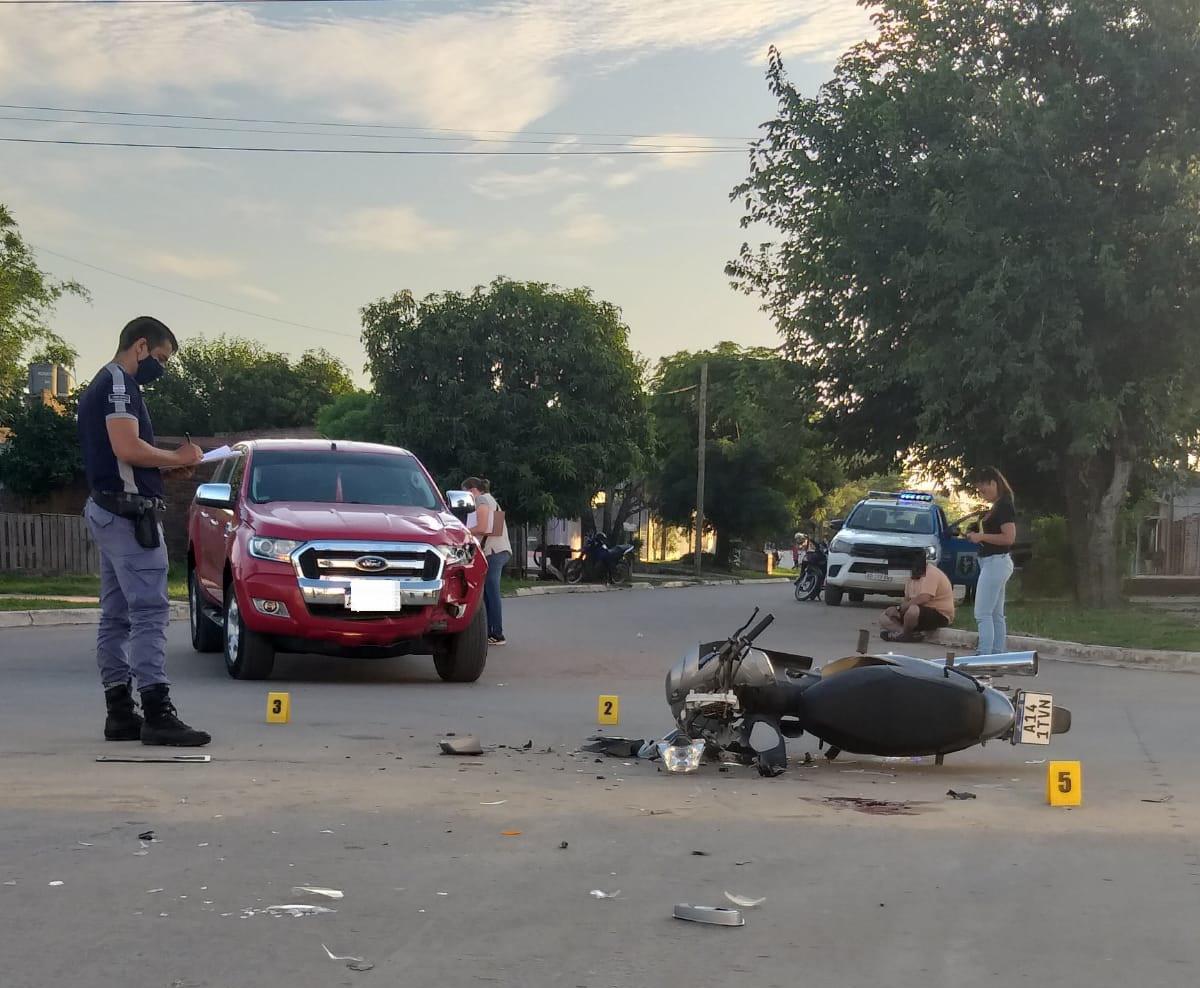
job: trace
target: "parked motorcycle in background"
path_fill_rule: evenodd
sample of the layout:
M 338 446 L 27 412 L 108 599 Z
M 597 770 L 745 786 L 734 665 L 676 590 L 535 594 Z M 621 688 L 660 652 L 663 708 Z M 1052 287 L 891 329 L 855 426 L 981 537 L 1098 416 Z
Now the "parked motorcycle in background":
M 818 599 L 824 586 L 828 556 L 828 543 L 813 536 L 805 536 L 802 544 L 807 546 L 798 565 L 799 573 L 794 582 L 796 601 L 810 601 Z
M 567 561 L 564 568 L 566 582 L 573 585 L 582 582 L 627 583 L 632 582 L 632 567 L 637 547 L 636 542 L 609 547 L 607 536 L 601 531 L 595 531 L 585 538 L 580 557 Z

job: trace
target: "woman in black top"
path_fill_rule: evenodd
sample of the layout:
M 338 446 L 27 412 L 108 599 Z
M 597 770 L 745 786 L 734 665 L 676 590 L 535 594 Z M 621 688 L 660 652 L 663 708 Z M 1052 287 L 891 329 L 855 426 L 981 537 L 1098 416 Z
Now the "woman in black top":
M 1006 586 L 1014 571 L 1010 550 L 1016 536 L 1016 518 L 1013 492 L 1004 475 L 995 467 L 985 467 L 978 473 L 977 486 L 980 496 L 992 503 L 992 508 L 982 517 L 981 532 L 968 534 L 967 538 L 978 545 L 980 572 L 976 590 L 974 611 L 979 631 L 978 654 L 983 655 L 1004 652 L 1007 628 L 1004 611 Z

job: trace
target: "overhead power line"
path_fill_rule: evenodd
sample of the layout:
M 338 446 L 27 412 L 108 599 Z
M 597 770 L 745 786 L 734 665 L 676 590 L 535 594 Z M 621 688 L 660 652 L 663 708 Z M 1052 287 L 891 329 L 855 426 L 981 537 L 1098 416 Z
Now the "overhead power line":
M 276 317 L 230 305 L 172 289 L 102 267 L 61 253 L 47 248 L 34 245 L 36 250 L 75 264 L 145 287 L 203 304 L 229 311 L 277 323 L 323 334 L 358 340 L 354 334 L 335 331 Z
M 336 155 L 409 156 L 487 156 L 491 157 L 512 156 L 528 157 L 549 156 L 554 157 L 656 155 L 660 156 L 746 153 L 740 148 L 695 148 L 668 150 L 640 149 L 628 147 L 605 150 L 566 151 L 552 150 L 521 150 L 409 149 L 278 147 L 153 143 L 10 137 L 0 137 L 0 141 L 10 143 L 121 148 L 199 150 Z
M 743 136 L 695 135 L 677 135 L 658 133 L 577 132 L 553 131 L 426 127 L 412 125 L 357 123 L 341 121 L 300 120 L 292 119 L 188 114 L 174 113 L 0 103 L 1 109 L 163 119 L 212 121 L 234 123 L 270 124 L 319 127 L 417 131 L 460 135 L 465 138 L 478 134 L 522 135 L 571 138 L 586 137 L 608 137 L 630 139 L 717 141 L 727 140 L 747 142 L 756 138 Z
M 246 127 L 227 127 L 197 124 L 154 123 L 143 121 L 90 120 L 53 117 L 40 117 L 11 114 L 0 116 L 0 121 L 6 121 L 87 126 L 217 132 L 239 134 L 270 134 L 388 140 L 489 143 L 511 145 L 550 145 L 562 147 L 563 141 L 543 139 L 453 137 L 432 135 L 376 134 L 353 132 L 332 133 L 312 130 L 270 129 Z M 712 148 L 694 145 L 674 144 L 637 144 L 636 148 L 655 150 L 743 150 L 740 148 Z M 568 147 L 603 147 L 610 148 L 627 147 L 626 143 L 616 144 L 608 142 L 575 142 Z

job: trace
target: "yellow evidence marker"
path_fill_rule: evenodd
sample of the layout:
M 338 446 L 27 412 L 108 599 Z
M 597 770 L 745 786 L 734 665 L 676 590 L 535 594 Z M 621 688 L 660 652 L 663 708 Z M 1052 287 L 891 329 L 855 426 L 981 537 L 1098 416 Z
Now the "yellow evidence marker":
M 271 723 L 285 724 L 290 722 L 290 695 L 286 692 L 268 692 L 267 699 L 266 722 Z
M 598 699 L 597 721 L 599 725 L 614 726 L 619 725 L 619 697 L 615 695 L 601 695 Z
M 1050 761 L 1047 767 L 1047 800 L 1050 806 L 1079 806 L 1082 802 L 1082 769 L 1080 761 Z

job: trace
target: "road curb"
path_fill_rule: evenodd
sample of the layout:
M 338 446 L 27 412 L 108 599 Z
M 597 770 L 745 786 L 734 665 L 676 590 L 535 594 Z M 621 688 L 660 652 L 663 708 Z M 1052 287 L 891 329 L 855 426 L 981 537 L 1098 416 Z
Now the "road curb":
M 23 611 L 8 611 L 0 612 L 0 629 L 27 627 L 47 627 L 77 625 L 93 625 L 99 623 L 100 609 L 96 608 L 45 609 Z M 187 603 L 172 602 L 170 609 L 171 613 L 171 620 L 184 620 L 188 618 Z
M 1011 651 L 1036 650 L 1042 656 L 1060 661 L 1091 665 L 1200 674 L 1200 652 L 1136 649 L 1096 645 L 1009 634 L 1006 639 L 1006 647 Z M 954 629 L 942 629 L 925 639 L 930 643 L 960 648 L 975 648 L 978 638 L 976 634 Z
M 674 580 L 657 583 L 637 583 L 627 586 L 611 586 L 599 584 L 555 585 L 544 587 L 526 587 L 518 588 L 512 592 L 511 596 L 523 597 L 579 593 L 591 593 L 633 591 L 660 589 L 672 589 L 701 586 L 752 585 L 765 584 L 783 584 L 793 582 L 788 578 L 774 578 L 752 579 L 731 578 L 698 581 L 692 580 Z

